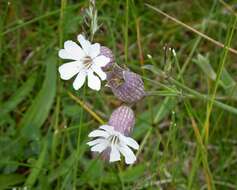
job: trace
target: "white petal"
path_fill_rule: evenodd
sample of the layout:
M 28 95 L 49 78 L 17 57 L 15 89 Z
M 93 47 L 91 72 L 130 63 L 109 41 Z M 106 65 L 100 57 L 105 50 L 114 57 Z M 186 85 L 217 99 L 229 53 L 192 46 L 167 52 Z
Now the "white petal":
M 88 73 L 88 86 L 92 89 L 98 91 L 99 91 L 101 87 L 101 83 L 100 79 L 96 76 L 94 74 L 92 70 L 89 70 Z
M 111 148 L 110 156 L 110 160 L 108 161 L 113 162 L 120 160 L 120 155 L 119 151 L 116 146 L 112 145 Z
M 111 126 L 107 125 L 103 125 L 99 127 L 99 128 L 104 130 L 110 134 L 114 134 L 114 128 Z
M 86 75 L 86 72 L 83 70 L 81 70 L 78 74 L 73 83 L 73 88 L 76 90 L 80 89 L 83 85 L 85 81 L 87 73 Z
M 104 151 L 108 146 L 108 144 L 106 143 L 100 143 L 96 145 L 91 148 L 91 151 L 98 152 L 100 153 Z
M 106 140 L 101 138 L 97 138 L 99 139 L 96 139 L 92 141 L 85 143 L 88 144 L 89 146 L 93 146 L 97 144 L 104 143 L 106 142 Z
M 88 136 L 91 137 L 102 137 L 106 138 L 110 135 L 105 131 L 101 130 L 95 130 L 91 132 L 90 132 Z
M 58 56 L 63 59 L 71 59 L 71 57 L 70 53 L 69 53 L 64 49 L 60 49 L 58 53 Z
M 121 139 L 123 143 L 137 150 L 139 147 L 139 145 L 133 138 L 127 137 L 121 134 L 120 136 L 120 140 Z
M 107 57 L 103 55 L 99 55 L 101 56 L 98 56 L 93 59 L 93 63 L 99 67 L 103 67 L 107 65 L 110 61 L 110 58 Z
M 92 66 L 92 70 L 100 77 L 102 81 L 106 79 L 106 74 L 101 68 L 94 64 Z
M 81 60 L 85 55 L 85 54 L 81 48 L 74 42 L 70 40 L 69 40 L 64 43 L 64 49 L 61 49 L 58 54 L 60 58 L 64 59 Z
M 91 45 L 89 49 L 89 53 L 88 51 L 89 56 L 93 59 L 94 58 L 100 54 L 100 44 L 98 43 L 94 43 L 96 44 Z
M 128 146 L 119 146 L 119 151 L 124 155 L 125 159 L 125 163 L 128 164 L 132 164 L 136 161 L 136 157 L 134 153 L 132 151 Z
M 79 34 L 77 37 L 77 38 L 81 45 L 85 53 L 88 54 L 90 46 L 91 46 L 91 44 L 88 40 L 87 41 L 83 35 Z
M 66 63 L 62 65 L 58 68 L 59 74 L 60 72 L 60 77 L 64 80 L 68 80 L 78 73 L 83 66 L 84 65 L 80 62 L 78 61 L 74 61 L 72 62 Z

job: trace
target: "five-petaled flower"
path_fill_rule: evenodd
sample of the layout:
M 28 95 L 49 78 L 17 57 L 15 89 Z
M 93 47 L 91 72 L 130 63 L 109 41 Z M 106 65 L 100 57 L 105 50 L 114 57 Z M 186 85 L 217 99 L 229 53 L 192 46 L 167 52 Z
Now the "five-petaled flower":
M 125 163 L 128 164 L 132 164 L 136 161 L 136 157 L 131 149 L 132 148 L 137 150 L 139 147 L 138 143 L 133 139 L 129 137 L 125 136 L 121 133 L 115 130 L 113 126 L 107 125 L 103 125 L 99 127 L 100 129 L 95 130 L 90 133 L 88 137 L 94 137 L 98 139 L 96 139 L 87 143 L 91 147 L 91 151 L 97 152 L 101 153 L 105 151 L 109 151 L 109 162 L 113 162 L 121 160 L 120 156 L 120 152 L 125 158 Z
M 79 34 L 77 38 L 81 46 L 74 42 L 69 40 L 64 43 L 64 49 L 61 49 L 58 54 L 60 58 L 64 59 L 73 60 L 73 61 L 63 64 L 59 68 L 60 77 L 64 80 L 70 80 L 73 76 L 77 75 L 73 83 L 74 90 L 80 89 L 83 85 L 87 76 L 88 80 L 88 85 L 91 89 L 99 91 L 101 87 L 101 80 L 106 80 L 106 73 L 101 68 L 104 67 L 110 62 L 110 58 L 105 56 L 101 54 L 100 49 L 100 43 L 91 44 L 83 35 Z

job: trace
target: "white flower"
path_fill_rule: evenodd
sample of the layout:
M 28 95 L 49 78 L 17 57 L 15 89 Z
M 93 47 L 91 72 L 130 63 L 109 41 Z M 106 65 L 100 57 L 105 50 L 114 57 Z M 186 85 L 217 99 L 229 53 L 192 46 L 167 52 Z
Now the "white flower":
M 98 138 L 94 140 L 87 143 L 91 147 L 91 151 L 99 152 L 100 153 L 109 148 L 108 150 L 110 151 L 109 160 L 110 162 L 114 162 L 120 160 L 120 152 L 125 158 L 126 165 L 127 164 L 132 164 L 136 161 L 136 157 L 134 153 L 132 152 L 131 148 L 136 149 L 136 151 L 139 147 L 138 143 L 133 139 L 129 137 L 124 136 L 123 134 L 117 131 L 115 131 L 113 127 L 108 125 L 103 125 L 98 129 L 93 131 L 87 136 L 92 137 L 96 137 Z
M 77 75 L 73 83 L 74 90 L 77 90 L 81 88 L 86 80 L 86 75 L 88 78 L 88 85 L 91 89 L 96 90 L 100 90 L 101 84 L 100 78 L 102 81 L 106 79 L 106 74 L 101 68 L 110 62 L 110 58 L 103 56 L 105 55 L 100 55 L 100 43 L 91 44 L 83 35 L 79 34 L 77 38 L 80 43 L 81 47 L 75 42 L 69 40 L 64 43 L 64 49 L 61 49 L 58 54 L 60 58 L 64 59 L 73 60 L 73 61 L 63 64 L 59 68 L 60 77 L 64 80 L 70 80 L 73 76 Z M 93 73 L 95 72 L 98 76 Z

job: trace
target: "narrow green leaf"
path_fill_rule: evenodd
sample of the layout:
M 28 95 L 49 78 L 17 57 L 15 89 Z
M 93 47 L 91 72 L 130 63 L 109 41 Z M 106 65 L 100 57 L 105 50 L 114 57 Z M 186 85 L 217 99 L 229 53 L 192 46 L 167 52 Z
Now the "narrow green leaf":
M 202 94 L 184 85 L 171 77 L 170 76 L 169 81 L 174 84 L 178 87 L 190 93 L 191 95 L 196 97 L 197 98 L 201 99 L 205 101 L 209 101 L 212 99 L 208 95 Z M 215 105 L 227 111 L 231 112 L 235 114 L 237 114 L 237 109 L 234 107 L 228 105 L 216 100 L 213 101 L 214 105 Z M 155 67 L 152 65 L 144 65 L 143 68 L 151 71 L 156 74 L 157 74 L 157 72 L 156 67 Z
M 237 86 L 236 82 L 231 76 L 225 68 L 224 68 L 221 76 L 221 80 L 223 84 L 223 88 L 225 89 L 227 95 L 235 96 L 237 99 Z
M 156 114 L 154 120 L 154 124 L 158 123 L 160 121 L 171 112 L 174 108 L 176 106 L 177 102 L 176 98 L 168 97 L 166 97 L 162 103 L 161 103 L 156 111 Z
M 198 54 L 196 59 L 193 59 L 194 63 L 195 63 L 199 66 L 206 76 L 208 76 L 210 79 L 215 80 L 216 76 L 216 74 L 209 61 L 208 55 L 206 56 L 204 56 L 200 54 Z
M 58 168 L 55 168 L 51 174 L 49 176 L 49 181 L 50 183 L 57 179 L 61 176 L 65 175 L 72 170 L 73 166 L 73 165 L 75 162 L 76 155 L 76 151 L 74 151 L 69 157 L 62 162 L 61 163 Z
M 78 156 L 76 150 L 70 153 L 70 156 L 63 161 L 58 167 L 54 169 L 52 173 L 49 174 L 49 181 L 50 183 L 62 176 L 66 175 L 72 170 L 75 165 L 76 160 L 80 160 L 80 158 L 84 153 L 86 149 L 87 145 L 85 143 L 80 146 L 80 153 Z
M 235 80 L 234 80 L 225 68 L 223 68 L 223 72 L 221 73 L 221 77 L 219 82 L 221 87 L 225 90 L 227 95 L 237 96 L 237 88 Z M 201 68 L 201 69 L 207 77 L 209 77 L 212 81 L 216 80 L 216 73 L 212 67 L 209 60 L 208 56 L 205 56 L 198 54 L 197 58 L 192 60 Z
M 0 116 L 4 115 L 9 112 L 13 110 L 20 102 L 26 98 L 26 97 L 31 91 L 35 82 L 36 76 L 34 73 L 19 89 L 17 89 L 15 93 L 1 106 L 0 115 Z
M 43 166 L 45 159 L 47 151 L 47 146 L 48 144 L 47 139 L 45 139 L 43 145 L 42 150 L 39 156 L 39 158 L 36 162 L 36 163 L 33 167 L 30 174 L 29 175 L 26 180 L 25 185 L 30 188 L 33 186 L 36 181 Z
M 146 166 L 144 164 L 140 164 L 140 165 L 135 166 L 129 169 L 122 171 L 121 176 L 122 177 L 124 182 L 131 182 L 138 179 L 139 177 L 143 176 L 146 169 Z M 117 172 L 110 172 L 103 176 L 101 180 L 102 180 L 103 183 L 116 183 L 118 181 Z
M 26 178 L 22 175 L 18 174 L 0 174 L 0 189 L 10 189 L 18 184 L 23 182 L 25 179 Z
M 29 108 L 26 112 L 20 123 L 20 126 L 22 129 L 23 134 L 24 132 L 24 136 L 29 136 L 33 137 L 35 135 L 31 133 L 33 132 L 41 127 L 47 118 L 52 105 L 54 101 L 54 99 L 56 92 L 56 61 L 55 59 L 52 55 L 46 62 L 46 73 L 44 82 L 42 87 L 33 102 Z

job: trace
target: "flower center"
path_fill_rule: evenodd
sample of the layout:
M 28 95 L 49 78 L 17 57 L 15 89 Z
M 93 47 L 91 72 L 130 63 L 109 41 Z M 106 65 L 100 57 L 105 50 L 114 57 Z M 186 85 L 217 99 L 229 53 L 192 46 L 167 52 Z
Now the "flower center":
M 118 136 L 116 135 L 112 135 L 108 137 L 109 142 L 114 145 L 119 143 L 120 141 Z
M 82 60 L 83 63 L 86 68 L 89 69 L 90 68 L 92 64 L 92 60 L 91 57 L 87 56 L 85 56 Z

